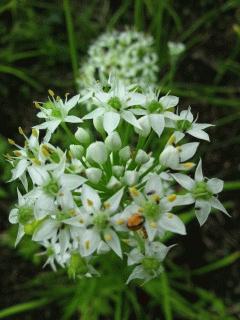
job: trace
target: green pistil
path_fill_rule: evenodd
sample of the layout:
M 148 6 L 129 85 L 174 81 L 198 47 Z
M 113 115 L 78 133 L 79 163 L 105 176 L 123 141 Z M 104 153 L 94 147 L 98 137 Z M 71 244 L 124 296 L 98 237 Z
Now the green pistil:
M 113 108 L 117 110 L 120 110 L 122 105 L 120 99 L 117 97 L 113 97 L 109 99 L 108 104 Z
M 24 225 L 28 224 L 32 219 L 33 221 L 34 216 L 33 213 L 33 209 L 31 207 L 23 206 L 25 207 L 20 207 L 19 210 L 19 222 Z
M 97 228 L 101 230 L 105 229 L 108 223 L 108 215 L 104 212 L 98 212 L 97 214 L 96 212 L 93 218 L 93 223 Z
M 143 208 L 143 212 L 144 216 L 150 219 L 156 220 L 155 219 L 159 216 L 160 211 L 159 213 L 159 208 L 158 204 L 154 203 L 150 201 L 148 201 L 144 204 Z
M 59 186 L 57 182 L 57 181 L 52 180 L 48 182 L 43 188 L 43 189 L 45 192 L 46 193 L 51 196 L 56 196 L 59 190 Z
M 73 217 L 73 211 L 71 210 L 67 210 L 69 211 L 60 211 L 56 213 L 56 219 L 59 221 L 65 220 L 70 218 Z
M 186 120 L 178 120 L 176 124 L 177 128 L 177 130 L 182 131 L 186 131 L 190 129 L 192 125 L 193 124 L 189 121 L 185 119 Z
M 142 265 L 145 270 L 149 272 L 156 270 L 160 267 L 160 261 L 153 257 L 144 257 L 142 261 Z
M 163 111 L 163 107 L 160 102 L 159 102 L 155 100 L 154 100 L 147 106 L 147 110 L 148 108 L 149 112 L 153 113 L 156 112 L 161 112 Z
M 197 199 L 201 199 L 208 200 L 212 197 L 212 193 L 208 190 L 207 185 L 204 181 L 199 181 L 201 182 L 197 182 L 192 192 L 194 198 Z

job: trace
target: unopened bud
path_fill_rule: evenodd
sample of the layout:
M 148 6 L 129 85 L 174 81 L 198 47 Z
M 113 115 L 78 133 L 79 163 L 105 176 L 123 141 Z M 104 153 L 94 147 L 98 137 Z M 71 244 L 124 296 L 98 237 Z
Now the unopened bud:
M 119 132 L 113 131 L 115 132 L 110 133 L 106 139 L 105 140 L 105 144 L 107 148 L 110 152 L 113 151 L 117 151 L 121 148 L 122 144 L 121 138 L 120 137 L 118 133 Z
M 137 154 L 135 159 L 136 163 L 141 164 L 143 164 L 149 161 L 150 158 L 148 154 L 144 151 L 140 149 L 141 150 L 138 150 Z
M 122 160 L 126 162 L 131 158 L 131 150 L 129 146 L 127 146 L 123 148 L 119 151 L 119 155 Z
M 84 144 L 88 145 L 90 142 L 90 135 L 88 131 L 86 129 L 82 128 L 79 127 L 76 132 L 75 135 L 76 139 L 82 144 Z
M 98 141 L 96 142 L 91 144 L 87 149 L 86 156 L 87 160 L 91 162 L 95 162 L 99 164 L 103 164 L 104 163 L 107 161 L 108 155 L 106 147 L 104 143 L 100 141 Z
M 102 171 L 98 168 L 89 168 L 87 169 L 86 170 L 86 175 L 89 181 L 96 184 L 99 182 L 102 176 Z

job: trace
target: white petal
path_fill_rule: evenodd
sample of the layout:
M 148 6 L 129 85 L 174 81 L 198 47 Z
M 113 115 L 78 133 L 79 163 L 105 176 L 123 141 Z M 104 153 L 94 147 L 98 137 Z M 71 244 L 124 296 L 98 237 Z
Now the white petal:
M 184 133 L 179 131 L 175 131 L 174 134 L 175 139 L 175 143 L 177 143 L 184 138 L 185 134 Z
M 169 231 L 183 235 L 187 234 L 186 233 L 186 229 L 184 224 L 181 219 L 177 216 L 171 213 L 166 213 L 162 215 L 159 221 L 159 226 L 167 231 Z
M 211 209 L 211 204 L 207 201 L 201 200 L 197 200 L 196 202 L 195 209 L 195 213 L 197 218 L 200 225 L 201 226 L 205 223 L 210 213 Z
M 196 152 L 196 151 L 198 147 L 199 143 L 198 143 L 192 142 L 194 143 L 189 143 L 182 145 L 181 144 L 180 158 L 182 162 L 184 162 L 189 159 L 193 157 Z
M 128 258 L 127 260 L 127 264 L 128 266 L 140 263 L 141 261 L 144 257 L 144 255 L 140 252 L 138 248 L 135 248 L 128 253 L 130 254 L 127 254 Z
M 134 279 L 145 279 L 146 277 L 147 276 L 145 271 L 144 271 L 142 266 L 136 266 L 128 278 L 126 284 L 127 284 Z
M 84 208 L 89 212 L 92 212 L 100 209 L 101 205 L 101 201 L 99 196 L 97 192 L 92 188 L 85 184 L 82 188 L 82 195 L 81 197 Z
M 103 119 L 103 126 L 105 131 L 109 134 L 114 131 L 117 127 L 120 121 L 120 115 L 116 112 L 109 111 L 111 112 L 105 112 Z
M 67 101 L 64 105 L 64 108 L 67 112 L 68 113 L 72 108 L 76 106 L 79 100 L 80 96 L 80 94 L 73 96 L 72 98 Z
M 183 120 L 187 120 L 192 123 L 193 121 L 193 115 L 189 108 L 188 110 L 184 110 L 180 112 L 180 118 Z
M 160 114 L 152 114 L 149 116 L 152 129 L 157 133 L 158 137 L 160 137 L 164 129 L 165 122 L 164 120 L 164 116 Z
M 195 172 L 194 179 L 197 181 L 203 181 L 204 179 L 202 169 L 202 163 L 201 158 L 200 160 L 197 167 Z
M 186 132 L 191 135 L 192 135 L 192 136 L 202 140 L 209 141 L 210 141 L 209 136 L 207 133 L 202 130 L 192 129 L 191 129 Z
M 221 211 L 224 213 L 228 216 L 230 216 L 230 215 L 226 210 L 222 204 L 216 197 L 212 197 L 210 200 L 211 205 L 212 207 Z
M 66 189 L 71 190 L 75 189 L 83 184 L 87 179 L 79 175 L 73 174 L 63 174 L 60 178 L 60 182 L 64 190 L 66 187 Z
M 64 119 L 65 122 L 72 123 L 79 123 L 83 121 L 80 119 L 80 118 L 76 116 L 70 115 L 71 116 L 66 116 Z
M 81 119 L 84 120 L 86 120 L 93 119 L 102 115 L 103 113 L 104 115 L 105 109 L 103 108 L 98 108 L 89 113 Z
M 146 230 L 148 237 L 149 241 L 153 241 L 153 240 L 155 237 L 158 231 L 158 227 L 156 222 L 152 221 L 150 221 L 146 220 L 145 225 Z
M 209 180 L 208 179 L 207 185 L 208 189 L 214 194 L 218 194 L 219 193 L 223 190 L 224 182 L 221 180 L 217 178 L 213 178 Z
M 188 176 L 184 174 L 178 173 L 170 175 L 182 186 L 189 191 L 191 191 L 195 184 L 195 181 L 191 178 Z
M 146 196 L 149 192 L 153 192 L 159 195 L 162 195 L 163 191 L 163 187 L 161 178 L 157 174 L 153 174 L 148 180 L 145 186 L 145 189 L 144 189 Z
M 9 216 L 9 221 L 11 224 L 15 224 L 18 223 L 18 210 L 19 209 L 15 208 L 11 210 Z
M 41 185 L 49 179 L 50 179 L 50 177 L 48 173 L 45 169 L 38 167 L 37 167 L 32 166 L 28 168 L 28 172 L 31 178 L 33 183 L 39 185 Z
M 108 206 L 107 205 L 107 210 L 108 210 L 113 213 L 114 212 L 118 209 L 119 205 L 123 195 L 124 188 L 123 188 L 116 193 L 110 198 L 106 201 L 106 202 Z
M 131 124 L 133 126 L 139 129 L 141 129 L 141 127 L 136 118 L 130 111 L 123 111 L 121 114 L 122 118 L 127 122 Z
M 11 171 L 12 173 L 12 178 L 8 181 L 10 182 L 22 176 L 27 168 L 29 164 L 28 160 L 24 159 L 23 159 L 18 162 L 16 167 Z
M 129 106 L 138 105 L 145 105 L 146 101 L 146 97 L 145 95 L 140 93 L 134 92 L 135 93 L 130 93 L 129 96 L 130 99 L 127 101 L 127 105 Z
M 36 203 L 35 209 L 34 214 L 35 212 L 35 218 L 38 220 L 40 220 L 44 218 L 48 215 L 55 213 L 56 209 L 56 207 L 54 203 L 54 198 L 48 196 L 43 193 L 37 198 Z
M 46 121 L 46 122 L 39 125 L 34 126 L 34 128 L 41 129 L 48 129 L 52 134 L 60 124 L 61 122 L 61 120 L 49 120 L 51 121 Z
M 160 98 L 160 102 L 162 105 L 164 109 L 168 109 L 176 106 L 179 102 L 179 98 L 175 96 L 167 95 L 165 96 Z
M 119 239 L 117 235 L 113 230 L 109 229 L 104 232 L 104 239 L 105 241 L 114 252 L 121 258 L 122 258 L 122 252 Z
M 191 204 L 195 202 L 195 200 L 191 194 L 189 193 L 182 195 L 177 195 L 176 200 L 172 202 L 173 206 L 178 206 L 187 205 Z
M 23 237 L 25 233 L 24 232 L 24 227 L 23 225 L 19 225 L 17 236 L 16 240 L 15 241 L 15 247 L 17 246 L 20 241 Z
M 66 251 L 70 244 L 70 236 L 69 231 L 65 228 L 61 230 L 59 236 L 60 252 L 61 255 L 65 254 Z
M 85 231 L 82 237 L 82 255 L 84 256 L 88 256 L 95 252 L 97 249 L 101 240 L 100 236 L 98 232 L 92 229 L 90 229 Z
M 34 233 L 32 238 L 34 242 L 35 241 L 43 241 L 55 236 L 58 228 L 59 227 L 59 223 L 58 222 L 51 219 L 44 220 Z

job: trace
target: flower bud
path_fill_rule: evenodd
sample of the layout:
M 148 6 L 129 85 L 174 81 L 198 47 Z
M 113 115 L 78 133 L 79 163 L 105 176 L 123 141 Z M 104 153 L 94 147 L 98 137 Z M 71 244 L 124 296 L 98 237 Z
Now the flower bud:
M 150 133 L 151 131 L 151 127 L 150 122 L 148 116 L 144 116 L 139 119 L 138 118 L 139 125 L 143 128 L 141 129 L 140 129 L 136 127 L 134 128 L 136 133 L 137 133 L 141 136 L 143 137 L 147 137 Z
M 84 153 L 84 148 L 82 146 L 78 145 L 70 145 L 70 154 L 72 158 L 81 159 Z
M 110 151 L 117 151 L 121 148 L 122 144 L 121 139 L 118 133 L 119 132 L 113 131 L 115 132 L 110 133 L 106 139 L 105 140 L 105 144 L 108 150 L 108 151 L 112 152 Z
M 126 162 L 127 161 L 131 158 L 131 150 L 129 146 L 127 146 L 123 148 L 119 151 L 119 155 L 122 160 Z
M 108 190 L 109 189 L 112 189 L 119 188 L 121 185 L 120 181 L 116 178 L 117 177 L 112 176 L 109 181 L 107 185 Z
M 98 183 L 100 180 L 102 176 L 102 171 L 98 168 L 90 168 L 86 169 L 86 175 L 89 181 L 93 183 Z
M 123 182 L 129 186 L 132 186 L 136 184 L 138 180 L 138 172 L 134 170 L 127 170 L 124 175 Z
M 108 156 L 106 147 L 104 143 L 100 141 L 98 141 L 96 142 L 91 144 L 87 149 L 86 156 L 87 160 L 91 162 L 95 162 L 99 164 L 102 164 L 106 162 Z
M 138 150 L 135 160 L 137 164 L 143 164 L 149 161 L 150 158 L 148 154 L 144 151 L 140 149 L 141 150 Z
M 86 129 L 79 127 L 75 133 L 75 136 L 78 141 L 82 144 L 84 144 L 88 145 L 90 142 L 90 137 L 89 133 Z
M 105 131 L 103 125 L 103 118 L 104 117 L 101 116 L 93 118 L 93 124 L 95 128 L 101 135 L 105 135 Z
M 159 160 L 161 165 L 174 169 L 177 167 L 178 167 L 180 159 L 179 151 L 174 147 L 172 145 L 168 145 L 162 152 L 160 155 Z
M 124 168 L 123 166 L 115 165 L 114 167 L 113 165 L 112 171 L 115 176 L 118 177 L 122 176 L 123 172 L 124 172 Z

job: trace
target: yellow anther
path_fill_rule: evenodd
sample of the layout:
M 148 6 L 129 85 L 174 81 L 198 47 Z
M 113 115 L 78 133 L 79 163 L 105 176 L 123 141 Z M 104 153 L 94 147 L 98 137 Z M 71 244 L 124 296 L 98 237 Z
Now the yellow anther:
M 79 221 L 82 225 L 84 222 L 84 221 L 81 217 L 81 219 L 79 219 Z
M 72 216 L 76 216 L 76 211 L 73 209 L 71 209 L 67 212 Z
M 21 152 L 17 150 L 16 150 L 12 152 L 14 153 L 14 155 L 18 157 L 22 156 Z
M 141 207 L 137 210 L 141 213 L 145 212 L 143 211 L 145 210 Z
M 190 169 L 195 166 L 195 163 L 191 162 L 185 162 L 187 163 L 183 163 L 183 166 L 188 169 Z
M 155 228 L 157 228 L 157 223 L 155 222 L 150 222 L 150 227 Z
M 67 98 L 70 93 L 65 93 L 65 98 Z
M 49 88 L 48 92 L 50 96 L 54 97 L 55 93 L 50 89 Z
M 34 104 L 35 108 L 40 109 L 41 107 L 39 103 L 38 102 L 34 102 Z
M 85 248 L 88 250 L 90 247 L 90 240 L 86 240 L 85 243 Z
M 105 241 L 111 241 L 112 240 L 112 236 L 109 234 L 105 234 L 104 237 Z
M 177 194 L 171 194 L 167 196 L 168 201 L 172 202 L 175 201 L 177 196 L 175 195 Z
M 46 145 L 42 145 L 41 150 L 43 154 L 45 157 L 49 157 L 50 155 L 48 147 Z
M 156 194 L 153 194 L 151 197 L 152 201 L 156 202 L 157 203 L 161 202 L 160 201 L 160 196 Z
M 173 214 L 172 213 L 168 213 L 167 216 L 170 220 L 171 219 L 173 218 Z
M 140 193 L 139 192 L 136 187 L 130 187 L 129 190 L 130 194 L 132 197 L 136 197 L 139 196 Z
M 93 205 L 93 201 L 89 199 L 87 199 L 87 205 L 92 207 Z
M 41 165 L 41 161 L 40 160 L 36 158 L 33 158 L 31 159 L 32 163 L 33 163 L 37 165 Z
M 37 129 L 33 128 L 32 131 L 32 135 L 37 138 L 39 135 L 39 131 Z
M 125 223 L 125 220 L 123 219 L 118 219 L 116 222 L 116 224 L 121 225 Z
M 61 99 L 58 95 L 56 98 L 56 101 L 60 101 Z
M 108 202 L 104 202 L 104 204 L 103 204 L 105 208 L 105 209 L 109 209 L 110 207 L 110 203 Z
M 171 136 L 168 141 L 167 144 L 169 144 L 169 145 L 174 143 L 176 139 L 174 135 L 175 134 L 171 135 Z
M 16 144 L 14 140 L 9 138 L 8 139 L 8 143 L 12 145 L 15 145 Z
M 24 135 L 23 129 L 20 127 L 18 127 L 18 130 L 21 135 Z
M 181 152 L 182 150 L 181 146 L 178 146 L 176 147 L 177 151 Z

